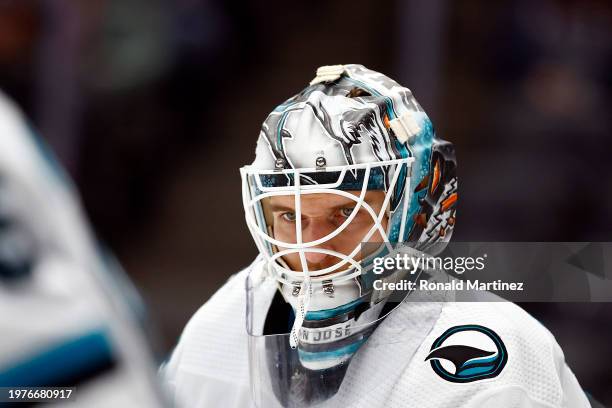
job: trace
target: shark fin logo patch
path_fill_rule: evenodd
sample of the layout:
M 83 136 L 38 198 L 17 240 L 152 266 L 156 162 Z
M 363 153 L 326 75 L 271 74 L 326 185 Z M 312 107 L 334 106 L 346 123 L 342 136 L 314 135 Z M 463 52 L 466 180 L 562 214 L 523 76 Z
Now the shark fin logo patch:
M 450 328 L 433 342 L 430 352 L 424 360 L 430 362 L 432 368 L 436 374 L 445 380 L 458 383 L 466 383 L 496 377 L 501 373 L 507 362 L 508 354 L 505 345 L 499 336 L 492 330 L 486 327 L 478 325 L 463 325 Z

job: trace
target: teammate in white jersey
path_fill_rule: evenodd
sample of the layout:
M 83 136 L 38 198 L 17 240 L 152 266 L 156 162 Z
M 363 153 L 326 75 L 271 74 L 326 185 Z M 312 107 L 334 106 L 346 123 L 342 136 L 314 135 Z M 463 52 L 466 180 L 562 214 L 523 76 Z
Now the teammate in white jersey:
M 373 272 L 374 259 L 400 251 L 414 255 L 437 252 L 450 238 L 455 224 L 457 193 L 456 163 L 453 146 L 435 136 L 431 122 L 410 91 L 387 77 L 357 64 L 320 67 L 315 78 L 306 88 L 274 109 L 262 125 L 254 163 L 241 169 L 246 221 L 261 254 L 250 267 L 234 276 L 193 316 L 162 373 L 177 405 L 190 408 L 209 407 L 450 407 L 589 407 L 589 403 L 551 334 L 520 308 L 486 293 L 472 302 L 453 302 L 445 293 L 428 296 L 425 292 L 375 290 L 374 281 L 395 282 L 406 278 L 406 271 L 392 270 L 379 276 Z M 419 271 L 432 280 L 449 278 L 435 271 Z
M 17 107 L 0 92 L 0 406 L 11 406 L 9 390 L 19 390 L 12 396 L 25 403 L 22 398 L 36 395 L 32 387 L 77 387 L 73 392 L 55 400 L 55 406 L 80 407 L 166 407 L 159 385 L 149 345 L 141 326 L 142 322 L 132 306 L 140 306 L 139 299 L 129 281 L 114 261 L 98 246 L 83 215 L 75 188 L 52 157 L 50 152 L 37 137 Z

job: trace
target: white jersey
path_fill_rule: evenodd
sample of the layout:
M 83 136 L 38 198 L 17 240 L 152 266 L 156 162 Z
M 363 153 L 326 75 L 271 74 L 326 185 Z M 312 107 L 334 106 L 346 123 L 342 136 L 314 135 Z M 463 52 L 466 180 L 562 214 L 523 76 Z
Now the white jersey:
M 74 188 L 37 140 L 18 109 L 0 93 L 0 387 L 59 386 L 78 386 L 71 398 L 53 406 L 86 407 L 165 407 L 155 372 L 155 365 L 144 334 L 130 304 L 139 300 L 126 277 L 116 273 L 120 271 L 110 258 L 103 258 L 80 207 Z
M 582 408 L 590 405 L 577 380 L 565 362 L 563 353 L 550 332 L 518 306 L 508 302 L 403 302 L 380 325 L 351 361 L 339 391 L 324 406 L 353 407 L 389 407 L 450 408 L 493 407 Z M 249 375 L 248 336 L 245 326 L 245 281 L 249 270 L 257 270 L 259 260 L 254 265 L 232 277 L 192 318 L 186 327 L 168 363 L 162 367 L 161 372 L 176 405 L 189 408 L 254 406 L 250 391 Z M 481 356 L 480 363 L 470 365 L 476 355 L 469 355 L 484 343 L 497 348 L 496 359 L 492 364 Z

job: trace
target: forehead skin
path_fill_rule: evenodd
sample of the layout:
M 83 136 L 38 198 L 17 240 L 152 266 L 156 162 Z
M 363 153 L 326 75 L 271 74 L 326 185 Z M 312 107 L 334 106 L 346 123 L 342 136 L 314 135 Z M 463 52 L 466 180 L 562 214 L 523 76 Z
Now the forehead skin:
M 326 214 L 330 211 L 347 207 L 352 207 L 356 205 L 356 201 L 346 197 L 329 193 L 318 193 L 314 194 L 301 195 L 301 207 L 302 215 L 313 217 Z M 265 204 L 270 212 L 287 211 L 291 212 L 295 211 L 295 195 L 287 195 L 285 196 L 273 196 L 267 199 Z M 385 191 L 370 191 L 365 193 L 364 201 L 370 205 L 375 210 L 380 209 L 384 201 L 385 195 Z M 359 197 L 360 191 L 346 191 L 354 196 Z

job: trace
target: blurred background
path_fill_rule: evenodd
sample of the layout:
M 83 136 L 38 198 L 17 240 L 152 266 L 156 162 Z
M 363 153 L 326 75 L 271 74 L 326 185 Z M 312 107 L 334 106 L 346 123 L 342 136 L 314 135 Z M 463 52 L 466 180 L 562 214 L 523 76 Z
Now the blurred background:
M 162 358 L 174 345 L 187 320 L 229 276 L 249 264 L 257 253 L 243 221 L 238 167 L 253 160 L 255 142 L 261 123 L 272 108 L 304 87 L 321 64 L 358 63 L 385 73 L 411 89 L 432 120 L 439 135 L 456 143 L 459 165 L 460 189 L 459 219 L 454 239 L 466 241 L 612 241 L 612 3 L 597 0 L 509 1 L 392 0 L 384 3 L 363 0 L 309 1 L 223 2 L 219 0 L 0 0 L 0 89 L 16 100 L 74 178 L 98 236 L 114 251 L 142 293 L 159 328 Z M 581 384 L 605 404 L 612 404 L 612 307 L 608 304 L 565 304 L 522 304 L 555 334 Z

